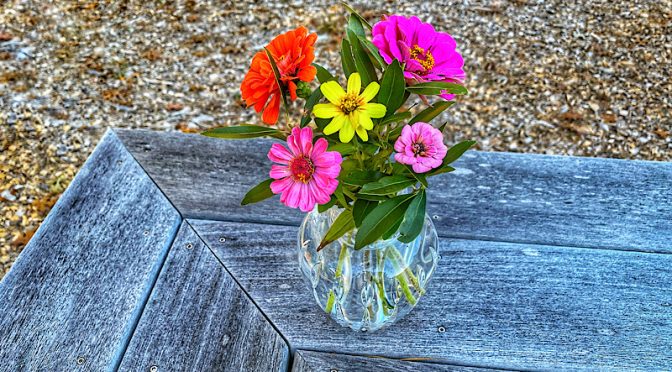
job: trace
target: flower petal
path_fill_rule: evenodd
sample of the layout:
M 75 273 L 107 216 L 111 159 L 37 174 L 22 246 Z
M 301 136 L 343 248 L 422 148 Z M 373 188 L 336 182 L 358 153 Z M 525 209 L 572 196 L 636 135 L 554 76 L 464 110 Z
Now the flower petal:
M 342 87 L 338 83 L 334 81 L 329 81 L 324 83 L 319 87 L 325 97 L 334 105 L 338 105 L 342 97 L 346 94 Z
M 339 135 L 339 140 L 343 143 L 347 143 L 351 141 L 354 136 L 355 132 L 353 126 L 347 119 L 343 126 L 340 130 Z
M 312 143 L 313 133 L 311 127 L 305 127 L 301 129 L 300 134 L 299 141 L 299 145 L 304 155 L 310 155 L 312 151 L 313 144 Z
M 304 184 L 301 182 L 295 182 L 289 187 L 287 196 L 285 200 L 286 205 L 292 208 L 298 208 L 301 198 L 301 186 Z
M 313 114 L 318 118 L 331 118 L 337 116 L 341 112 L 340 108 L 331 103 L 325 103 L 321 104 L 316 104 L 313 108 Z
M 271 190 L 274 194 L 279 194 L 284 192 L 290 188 L 294 183 L 295 181 L 290 177 L 288 177 L 283 179 L 277 180 L 272 182 L 270 186 Z
M 372 118 L 381 118 L 385 115 L 386 111 L 386 107 L 382 104 L 378 103 L 368 103 L 363 106 L 366 113 Z
M 274 164 L 274 166 L 273 164 L 269 173 L 270 178 L 276 179 L 276 180 L 291 176 L 291 172 L 288 166 L 284 165 L 280 165 Z
M 346 121 L 346 116 L 342 114 L 340 114 L 335 117 L 332 120 L 324 129 L 323 132 L 326 135 L 330 135 L 334 133 L 335 133 L 341 129 Z
M 366 112 L 362 110 L 362 112 L 359 112 L 359 125 L 365 129 L 368 130 L 372 130 L 373 128 L 373 123 L 370 117 Z
M 368 134 L 366 130 L 362 127 L 360 125 L 356 130 L 357 135 L 365 142 L 368 141 Z
M 347 92 L 348 94 L 359 95 L 361 88 L 361 78 L 359 73 L 353 73 L 349 76 L 347 84 Z
M 268 153 L 268 157 L 271 161 L 282 164 L 288 164 L 294 157 L 285 147 L 278 143 L 274 143 Z
M 313 147 L 313 150 L 311 156 L 313 158 L 315 158 L 323 154 L 326 150 L 328 146 L 328 144 L 327 140 L 323 138 L 319 138 L 315 143 Z
M 364 101 L 368 103 L 370 101 L 378 94 L 380 87 L 380 85 L 376 82 L 371 82 L 365 89 L 360 96 Z

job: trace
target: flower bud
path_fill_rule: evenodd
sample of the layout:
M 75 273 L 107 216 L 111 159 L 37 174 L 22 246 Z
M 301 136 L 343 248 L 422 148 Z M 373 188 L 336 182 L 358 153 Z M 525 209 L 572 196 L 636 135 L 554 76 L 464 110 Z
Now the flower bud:
M 312 93 L 312 90 L 309 83 L 301 81 L 300 81 L 298 82 L 297 83 L 297 90 L 296 92 L 298 97 L 305 99 L 309 98 Z

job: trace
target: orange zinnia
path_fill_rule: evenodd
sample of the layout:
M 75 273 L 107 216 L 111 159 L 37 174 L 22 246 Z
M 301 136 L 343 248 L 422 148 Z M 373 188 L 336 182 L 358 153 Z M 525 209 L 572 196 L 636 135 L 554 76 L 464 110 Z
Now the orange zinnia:
M 310 82 L 315 78 L 316 68 L 311 65 L 314 59 L 314 50 L 313 46 L 317 37 L 316 33 L 308 34 L 308 30 L 301 26 L 296 29 L 277 36 L 267 47 L 277 66 L 280 74 L 282 87 L 278 87 L 272 68 L 265 51 L 259 51 L 253 58 L 250 68 L 241 85 L 242 96 L 248 107 L 253 106 L 256 112 L 263 112 L 262 118 L 265 123 L 271 125 L 278 121 L 281 98 L 281 89 L 287 89 L 293 102 L 297 97 L 295 80 Z

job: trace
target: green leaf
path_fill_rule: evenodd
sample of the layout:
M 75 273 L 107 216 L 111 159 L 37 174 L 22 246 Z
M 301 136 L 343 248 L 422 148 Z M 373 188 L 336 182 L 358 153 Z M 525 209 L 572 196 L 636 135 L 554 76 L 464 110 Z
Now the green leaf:
M 347 174 L 353 170 L 357 170 L 359 166 L 359 162 L 357 160 L 349 158 L 346 158 L 341 164 L 341 173 L 339 174 Z
M 388 115 L 394 114 L 399 107 L 403 104 L 403 94 L 400 93 L 403 92 L 406 83 L 404 78 L 403 71 L 398 61 L 394 60 L 385 70 L 382 77 L 380 88 L 377 98 L 377 102 L 386 106 Z
M 444 173 L 448 173 L 453 171 L 456 169 L 450 166 L 443 166 L 441 167 L 436 169 L 429 173 L 431 174 L 428 175 L 432 176 Z
M 204 136 L 227 139 L 247 139 L 267 136 L 281 139 L 285 139 L 285 136 L 281 132 L 276 129 L 267 126 L 247 125 L 248 124 L 237 126 L 216 128 L 207 130 L 201 133 Z
M 396 232 L 399 228 L 402 222 L 402 219 L 399 219 L 395 225 L 394 225 L 387 231 L 381 236 L 381 239 L 386 240 L 392 237 Z
M 336 199 L 335 196 L 332 195 L 329 201 L 330 202 L 328 202 L 324 204 L 318 204 L 318 212 L 321 213 L 322 213 L 329 209 L 336 203 Z
M 403 125 L 399 125 L 391 131 L 390 130 L 389 137 L 388 135 L 390 141 L 394 141 L 400 136 L 404 126 L 406 126 L 406 124 L 401 124 Z
M 343 193 L 343 188 L 341 183 L 339 183 L 333 195 L 335 196 L 341 207 L 345 208 L 349 205 L 348 204 Z
M 446 165 L 450 164 L 456 160 L 466 151 L 476 143 L 475 141 L 463 141 L 453 146 L 447 151 L 446 155 L 443 160 L 442 166 L 446 166 Z
M 351 28 L 347 30 L 348 37 L 352 50 L 355 66 L 361 77 L 362 87 L 366 87 L 372 82 L 377 81 L 376 70 L 368 56 L 367 52 L 362 47 L 355 33 Z
M 385 201 L 381 203 L 366 216 L 358 230 L 356 235 L 354 248 L 358 250 L 365 246 L 374 242 L 396 225 L 403 217 L 411 199 L 416 195 L 409 194 L 407 195 L 401 195 Z
M 375 182 L 368 183 L 363 186 L 359 193 L 360 196 L 368 195 L 375 196 L 383 196 L 395 193 L 405 189 L 413 185 L 416 181 L 400 175 L 390 176 L 384 177 Z
M 240 205 L 246 205 L 258 202 L 274 196 L 270 188 L 270 184 L 275 180 L 269 178 L 265 180 L 248 191 L 242 200 Z
M 426 194 L 424 188 L 414 197 L 405 213 L 403 221 L 399 228 L 400 237 L 399 235 L 398 240 L 404 243 L 409 243 L 415 239 L 422 230 L 425 218 L 426 202 Z
M 304 108 L 303 116 L 300 123 L 300 127 L 304 127 L 310 123 L 311 119 L 311 113 L 314 106 L 316 104 L 324 97 L 319 87 L 313 91 L 311 95 L 306 101 Z
M 360 15 L 348 4 L 345 2 L 341 2 L 344 8 L 345 8 L 360 21 L 362 25 L 366 26 L 369 30 L 372 30 L 372 26 Z
M 357 70 L 353 57 L 352 52 L 351 45 L 347 38 L 343 38 L 342 41 L 342 45 L 340 55 L 341 53 L 341 59 L 343 70 L 346 76 L 349 77 L 351 73 L 356 72 Z
M 404 112 L 399 112 L 387 117 L 380 122 L 381 125 L 384 125 L 392 123 L 398 122 L 411 118 L 412 114 L 410 111 L 402 111 Z
M 374 182 L 381 178 L 381 173 L 373 171 L 358 170 L 354 170 L 339 178 L 344 184 L 354 186 L 362 186 L 372 182 Z
M 336 151 L 340 153 L 341 155 L 345 156 L 350 154 L 354 152 L 356 149 L 353 143 L 352 142 L 348 143 L 341 143 L 339 142 L 334 144 L 330 144 L 328 147 L 328 151 Z
M 355 227 L 353 218 L 352 213 L 350 210 L 345 209 L 336 219 L 330 227 L 321 242 L 317 249 L 319 251 L 327 245 L 336 240 Z
M 450 94 L 463 95 L 468 93 L 467 89 L 463 86 L 455 83 L 441 82 L 425 82 L 406 87 L 406 90 L 411 93 L 414 93 L 420 95 L 437 95 L 441 94 L 445 91 Z
M 363 37 L 367 36 L 366 35 L 364 29 L 361 22 L 357 16 L 358 15 L 351 14 L 351 15 L 348 20 L 348 24 L 347 28 L 355 33 L 355 35 Z M 351 44 L 352 43 L 353 39 L 350 39 Z
M 411 124 L 418 122 L 422 122 L 429 123 L 433 119 L 455 103 L 454 101 L 439 101 L 419 113 L 408 122 Z
M 324 67 L 318 64 L 314 63 L 313 62 L 313 66 L 317 69 L 317 78 L 320 83 L 324 83 L 328 81 L 336 80 L 336 78 Z
M 286 91 L 281 83 L 282 83 L 281 79 L 281 75 L 274 59 L 270 51 L 265 47 L 264 49 L 265 51 L 274 74 L 275 80 L 280 90 L 282 98 L 284 108 L 288 116 L 289 114 L 289 108 L 287 96 Z
M 314 121 L 316 125 L 321 132 L 332 120 L 332 118 L 314 118 Z
M 368 53 L 374 64 L 377 68 L 381 69 L 387 66 L 387 64 L 381 56 L 378 48 L 370 41 L 364 36 L 357 36 L 360 43 Z
M 353 211 L 352 213 L 356 228 L 357 227 L 361 226 L 364 219 L 373 209 L 375 209 L 379 202 L 359 199 L 354 202 L 353 207 Z
M 418 181 L 425 187 L 429 187 L 426 176 L 424 173 L 415 173 L 410 166 L 406 165 L 406 167 L 409 173 Z

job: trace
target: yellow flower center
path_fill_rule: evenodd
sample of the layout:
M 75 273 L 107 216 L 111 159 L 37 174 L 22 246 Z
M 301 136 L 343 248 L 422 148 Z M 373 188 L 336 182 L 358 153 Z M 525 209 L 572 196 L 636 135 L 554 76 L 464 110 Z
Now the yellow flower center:
M 311 159 L 305 156 L 300 156 L 302 157 L 297 157 L 290 161 L 289 167 L 294 179 L 304 183 L 308 183 L 312 178 L 312 176 L 315 170 L 315 167 Z
M 339 106 L 340 110 L 345 114 L 349 114 L 353 112 L 363 105 L 362 99 L 356 94 L 345 94 L 341 99 Z
M 429 50 L 426 51 L 418 45 L 416 43 L 410 51 L 410 57 L 420 63 L 425 71 L 429 71 L 434 67 L 435 63 L 433 56 Z

